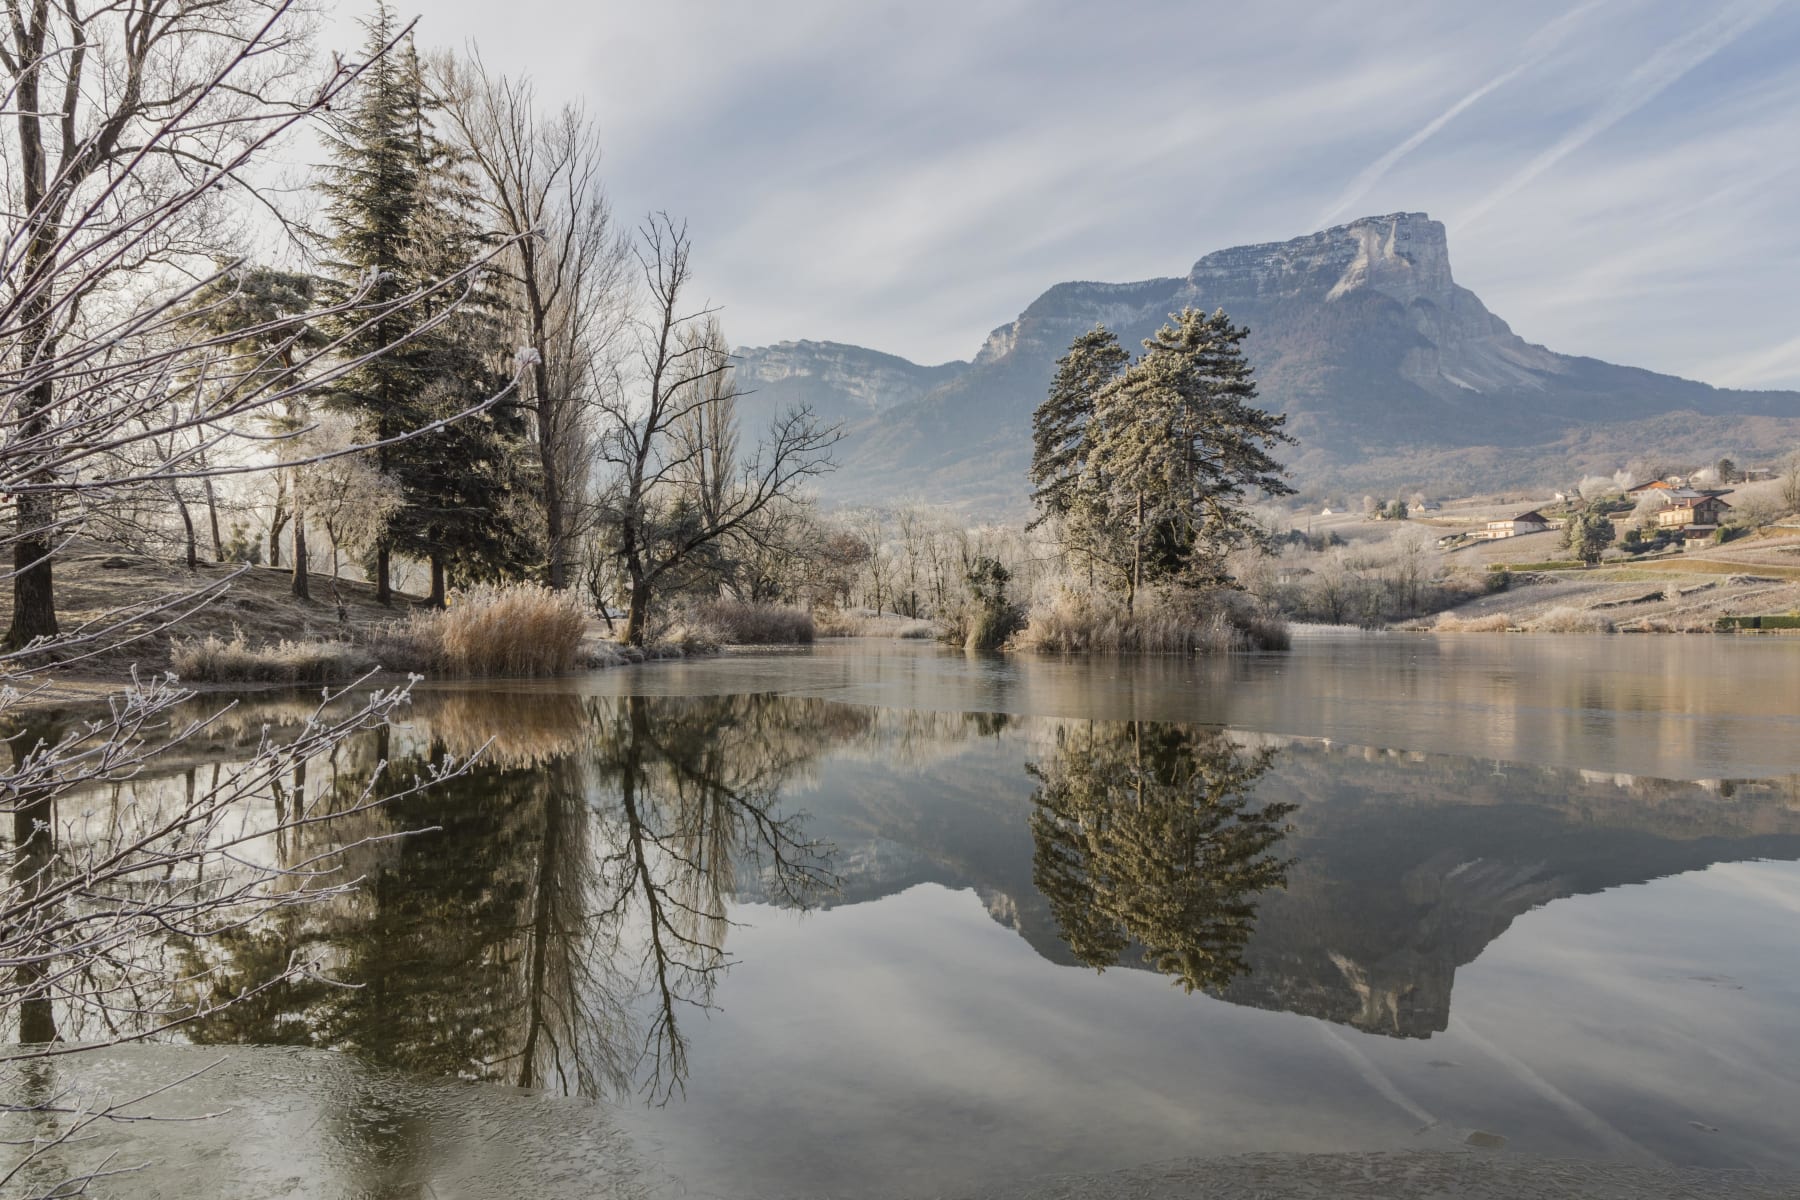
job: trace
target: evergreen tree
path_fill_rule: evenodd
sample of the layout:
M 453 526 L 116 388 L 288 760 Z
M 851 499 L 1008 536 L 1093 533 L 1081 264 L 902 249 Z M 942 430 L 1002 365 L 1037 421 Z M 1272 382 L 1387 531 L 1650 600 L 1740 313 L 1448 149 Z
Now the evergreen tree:
M 1258 408 L 1252 370 L 1241 349 L 1248 329 L 1233 326 L 1222 310 L 1210 315 L 1188 307 L 1144 343 L 1144 353 L 1127 367 L 1110 334 L 1098 329 L 1080 337 L 1062 361 L 1049 398 L 1034 417 L 1034 496 L 1044 517 L 1061 517 L 1073 548 L 1107 569 L 1131 603 L 1145 583 L 1160 580 L 1206 586 L 1229 583 L 1223 564 L 1228 551 L 1259 535 L 1243 501 L 1251 488 L 1276 496 L 1293 494 L 1270 450 L 1294 439 L 1284 431 L 1286 417 Z
M 506 388 L 511 364 L 506 356 L 506 304 L 497 271 L 485 267 L 468 274 L 467 284 L 430 295 L 421 304 L 421 317 L 441 320 L 418 335 L 419 387 L 412 397 L 411 417 L 420 428 L 440 420 L 449 422 L 394 449 L 395 468 L 404 501 L 392 525 L 395 549 L 431 564 L 431 602 L 443 604 L 448 573 L 464 582 L 517 576 L 542 558 L 531 511 L 538 473 L 531 458 L 526 413 L 512 397 L 458 420 L 448 421 Z M 438 102 L 424 87 L 416 56 L 409 51 L 403 63 L 410 92 L 417 97 L 414 148 L 419 166 L 417 202 L 412 214 L 407 260 L 412 277 L 426 281 L 445 279 L 466 271 L 490 251 L 493 237 L 478 224 L 479 199 L 464 157 L 436 135 L 428 118 Z
M 1059 359 L 1048 397 L 1033 413 L 1033 458 L 1029 476 L 1034 486 L 1032 500 L 1041 511 L 1030 527 L 1035 527 L 1048 519 L 1066 519 L 1076 507 L 1089 448 L 1089 436 L 1098 397 L 1129 363 L 1131 357 L 1119 344 L 1116 336 L 1101 324 L 1074 340 L 1067 354 Z
M 1578 559 L 1589 565 L 1597 564 L 1601 559 L 1607 546 L 1611 545 L 1615 536 L 1614 524 L 1604 513 L 1593 508 L 1572 517 L 1565 528 L 1564 544 Z
M 372 67 L 362 91 L 329 137 L 334 161 L 327 180 L 334 260 L 329 265 L 340 295 L 364 287 L 377 315 L 351 314 L 339 332 L 348 356 L 372 355 L 335 388 L 334 404 L 351 413 L 381 442 L 458 416 L 505 388 L 504 314 L 491 271 L 469 269 L 486 253 L 488 236 L 475 222 L 477 194 L 463 163 L 432 130 L 432 104 L 411 46 L 403 54 L 384 56 Z M 498 404 L 401 443 L 376 449 L 377 468 L 399 482 L 402 500 L 375 547 L 371 569 L 381 601 L 390 600 L 391 555 L 397 551 L 430 563 L 433 602 L 442 604 L 449 574 L 476 580 L 508 575 L 534 563 L 538 553 L 524 529 L 521 506 L 533 487 L 525 462 L 526 424 L 517 406 Z M 393 40 L 393 15 L 384 2 L 368 24 L 371 46 Z M 456 285 L 430 290 L 430 285 L 468 272 Z M 424 288 L 418 301 L 398 303 Z
M 396 303 L 413 288 L 410 252 L 419 195 L 420 165 L 415 136 L 421 118 L 419 93 L 404 64 L 383 51 L 395 40 L 395 17 L 385 0 L 380 0 L 366 25 L 371 62 L 354 97 L 325 134 L 332 160 L 323 183 L 331 229 L 328 289 L 335 301 L 360 292 L 374 313 L 353 311 L 340 318 L 335 333 L 346 356 L 364 360 L 337 382 L 332 402 L 358 419 L 382 443 L 403 432 L 424 372 L 419 345 L 407 339 L 417 318 Z M 371 569 L 380 603 L 391 602 L 391 537 L 378 538 Z M 390 472 L 393 447 L 375 450 L 378 471 Z

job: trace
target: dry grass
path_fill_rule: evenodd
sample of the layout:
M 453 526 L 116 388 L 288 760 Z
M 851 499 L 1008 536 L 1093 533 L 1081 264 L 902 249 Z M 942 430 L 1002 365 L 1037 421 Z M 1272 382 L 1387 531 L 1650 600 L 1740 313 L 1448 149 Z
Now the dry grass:
M 1563 606 L 1557 606 L 1528 623 L 1526 629 L 1531 632 L 1572 633 L 1611 633 L 1615 627 L 1611 620 L 1592 611 Z
M 1288 648 L 1289 636 L 1285 622 L 1258 609 L 1236 593 L 1206 593 L 1143 597 L 1131 614 L 1113 599 L 1065 591 L 1032 607 L 1025 627 L 1013 641 L 1018 648 L 1051 652 L 1187 654 Z
M 176 675 L 186 682 L 304 684 L 350 679 L 377 668 L 376 661 L 365 648 L 347 642 L 282 640 L 259 647 L 250 646 L 241 630 L 228 640 L 215 634 L 188 641 L 176 641 L 170 649 L 171 666 Z
M 582 643 L 587 617 L 575 596 L 533 584 L 479 587 L 454 594 L 449 607 L 440 611 L 414 613 L 407 621 L 392 625 L 371 637 L 371 653 L 388 669 L 457 677 L 543 676 L 565 673 L 582 664 Z
M 1435 632 L 1458 633 L 1480 633 L 1509 632 L 1513 627 L 1513 619 L 1506 613 L 1495 613 L 1477 617 L 1461 617 L 1449 612 L 1439 614 L 1434 624 L 1430 628 Z
M 681 622 L 687 629 L 716 644 L 739 645 L 806 644 L 815 640 L 814 618 L 804 610 L 790 606 L 725 599 L 716 599 L 693 604 Z
M 933 622 L 892 613 L 877 615 L 866 610 L 847 610 L 823 609 L 812 614 L 816 636 L 823 638 L 862 637 L 876 637 L 929 640 L 938 637 L 938 628 Z

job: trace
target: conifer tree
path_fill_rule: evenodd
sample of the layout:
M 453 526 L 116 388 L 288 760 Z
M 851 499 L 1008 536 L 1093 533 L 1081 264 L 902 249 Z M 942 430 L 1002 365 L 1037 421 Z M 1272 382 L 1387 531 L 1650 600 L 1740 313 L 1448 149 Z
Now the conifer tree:
M 1076 338 L 1066 355 L 1059 359 L 1048 397 L 1033 413 L 1033 457 L 1030 474 L 1034 488 L 1032 499 L 1041 512 L 1029 527 L 1035 527 L 1046 520 L 1067 518 L 1076 506 L 1089 446 L 1089 434 L 1098 395 L 1116 379 L 1131 359 L 1114 334 L 1102 324 Z
M 378 443 L 415 429 L 429 432 L 377 450 L 377 470 L 397 480 L 402 498 L 374 549 L 370 567 L 381 602 L 391 601 L 391 559 L 395 551 L 430 563 L 432 603 L 442 604 L 451 572 L 470 580 L 514 574 L 539 555 L 522 526 L 521 499 L 531 493 L 523 417 L 516 407 L 502 403 L 450 422 L 504 388 L 508 377 L 502 306 L 491 271 L 470 269 L 487 254 L 489 237 L 475 222 L 475 186 L 459 157 L 432 130 L 432 104 L 411 45 L 381 61 L 329 140 L 335 161 L 326 181 L 333 229 L 331 270 L 341 291 L 369 286 L 374 302 L 391 304 L 422 288 L 422 297 L 348 332 L 345 348 L 350 355 L 384 346 L 395 347 L 344 377 L 335 390 L 334 404 L 357 417 Z M 393 15 L 383 2 L 368 24 L 372 44 L 392 38 Z M 455 287 L 430 290 L 430 284 L 467 273 Z
M 330 291 L 341 297 L 366 286 L 369 302 L 382 306 L 375 318 L 350 318 L 351 327 L 335 331 L 348 357 L 372 356 L 333 387 L 332 403 L 359 420 L 380 444 L 402 432 L 423 376 L 422 347 L 409 337 L 417 318 L 393 303 L 411 289 L 411 240 L 419 196 L 420 166 L 415 135 L 421 118 L 419 93 L 403 64 L 390 54 L 371 55 L 372 61 L 352 99 L 325 134 L 332 159 L 323 185 L 331 231 L 327 269 Z M 378 538 L 371 566 L 379 603 L 391 603 L 391 537 Z M 380 0 L 366 26 L 370 51 L 392 44 L 396 19 L 385 0 Z M 390 472 L 391 448 L 375 450 L 377 471 Z
M 1223 563 L 1230 550 L 1258 535 L 1243 501 L 1252 488 L 1274 496 L 1293 494 L 1270 451 L 1293 438 L 1284 431 L 1286 417 L 1257 408 L 1253 372 L 1241 349 L 1248 329 L 1233 326 L 1225 313 L 1186 308 L 1144 343 L 1144 353 L 1120 372 L 1121 354 L 1104 329 L 1083 334 L 1062 361 L 1050 396 L 1034 417 L 1034 496 L 1044 516 L 1060 516 L 1072 546 L 1092 563 L 1104 566 L 1130 606 L 1145 583 L 1163 580 L 1204 587 L 1229 583 Z
M 466 285 L 433 294 L 421 302 L 422 317 L 441 318 L 420 333 L 416 349 L 419 371 L 409 414 L 416 428 L 447 422 L 393 449 L 394 470 L 402 486 L 402 505 L 392 524 L 395 549 L 430 563 L 432 604 L 442 605 L 450 573 L 463 582 L 516 576 L 542 559 L 530 512 L 538 476 L 531 459 L 524 411 L 513 397 L 452 421 L 506 388 L 510 367 L 506 350 L 506 301 L 495 269 L 469 269 L 487 257 L 495 238 L 478 223 L 479 199 L 464 156 L 435 134 L 430 118 L 439 101 L 425 89 L 417 58 L 410 50 L 401 63 L 408 90 L 415 99 L 413 143 L 419 174 L 406 256 L 410 276 L 422 281 L 441 280 L 468 271 Z

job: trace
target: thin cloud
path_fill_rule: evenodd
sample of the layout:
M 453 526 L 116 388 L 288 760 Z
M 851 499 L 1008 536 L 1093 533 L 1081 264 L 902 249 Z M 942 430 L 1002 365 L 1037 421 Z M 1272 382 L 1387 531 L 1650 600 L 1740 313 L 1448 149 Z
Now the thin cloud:
M 1469 227 L 1504 201 L 1533 182 L 1553 166 L 1655 98 L 1660 93 L 1748 31 L 1776 10 L 1784 0 L 1750 0 L 1734 5 L 1709 22 L 1666 44 L 1628 76 L 1609 102 L 1492 191 L 1453 224 L 1460 231 Z
M 1323 228 L 1347 213 L 1401 160 L 1440 131 L 1458 116 L 1483 98 L 1542 62 L 1565 40 L 1568 34 L 1588 13 L 1606 4 L 1610 0 L 1587 0 L 1587 2 L 1549 22 L 1527 42 L 1530 52 L 1522 61 L 1469 92 L 1443 112 L 1374 161 L 1360 173 L 1314 223 L 1315 228 Z

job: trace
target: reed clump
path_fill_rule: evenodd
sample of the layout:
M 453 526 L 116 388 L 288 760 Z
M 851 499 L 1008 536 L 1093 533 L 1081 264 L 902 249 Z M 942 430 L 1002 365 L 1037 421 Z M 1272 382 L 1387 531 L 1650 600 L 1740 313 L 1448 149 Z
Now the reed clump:
M 1513 618 L 1504 612 L 1472 617 L 1464 617 L 1448 612 L 1438 614 L 1432 629 L 1436 632 L 1455 633 L 1503 633 L 1513 629 Z
M 1141 597 L 1131 612 L 1126 610 L 1121 600 L 1065 590 L 1032 606 L 1023 629 L 1012 643 L 1022 649 L 1063 653 L 1135 653 L 1168 654 L 1222 653 L 1289 648 L 1290 636 L 1285 620 L 1261 608 L 1241 593 L 1221 589 L 1202 591 L 1168 591 Z
M 175 642 L 171 648 L 171 666 L 177 677 L 187 682 L 300 684 L 329 682 L 355 677 L 377 668 L 377 663 L 365 648 L 343 641 L 284 640 L 252 647 L 240 629 L 228 640 L 216 634 L 197 639 Z
M 380 631 L 372 639 L 371 652 L 387 669 L 463 678 L 565 674 L 581 664 L 586 615 L 578 598 L 535 584 L 482 585 L 452 594 L 449 605 L 442 610 L 414 613 L 409 619 Z
M 743 645 L 807 644 L 814 640 L 816 631 L 813 616 L 801 608 L 777 604 L 721 598 L 694 603 L 688 610 L 682 622 L 687 629 L 716 644 Z
M 938 626 L 930 620 L 891 613 L 876 614 L 867 610 L 843 609 L 819 609 L 813 615 L 815 635 L 821 638 L 876 637 L 929 640 L 938 637 Z
M 1533 632 L 1570 633 L 1613 633 L 1616 627 L 1611 620 L 1594 612 L 1565 606 L 1558 606 L 1549 610 L 1529 623 L 1526 628 Z

